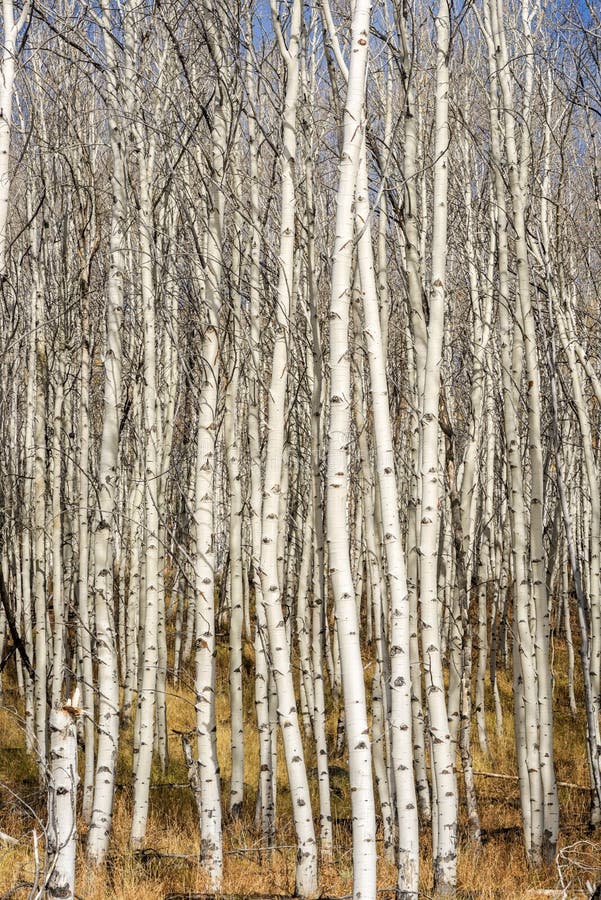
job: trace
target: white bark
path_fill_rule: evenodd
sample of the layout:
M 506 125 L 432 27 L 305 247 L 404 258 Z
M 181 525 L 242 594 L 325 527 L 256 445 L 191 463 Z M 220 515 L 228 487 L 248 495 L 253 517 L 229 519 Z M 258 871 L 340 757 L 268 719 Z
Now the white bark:
M 144 608 L 144 628 L 141 661 L 142 675 L 138 693 L 139 739 L 137 763 L 134 756 L 134 802 L 130 840 L 132 848 L 140 847 L 144 840 L 148 815 L 149 793 L 155 732 L 155 709 L 158 665 L 159 586 L 159 464 L 157 421 L 156 346 L 155 295 L 153 280 L 151 179 L 154 166 L 155 142 L 152 136 L 149 142 L 139 129 L 137 144 L 140 177 L 139 192 L 140 200 L 139 223 L 140 271 L 144 342 L 144 480 L 145 536 L 144 545 L 145 591 L 141 598 Z
M 324 516 L 321 479 L 322 438 L 323 362 L 317 303 L 318 297 L 316 277 L 315 215 L 311 158 L 308 153 L 304 163 L 307 176 L 307 267 L 312 346 L 307 352 L 307 367 L 311 388 L 311 480 L 312 502 L 313 568 L 311 621 L 313 692 L 314 701 L 313 724 L 315 737 L 319 788 L 321 852 L 327 856 L 331 854 L 333 841 L 327 742 L 326 735 L 326 711 L 323 670 L 325 599 L 326 586 L 324 564 Z
M 0 72 L 0 277 L 4 277 L 6 266 L 6 251 L 8 236 L 9 196 L 11 179 L 10 166 L 10 144 L 15 72 L 17 57 L 17 37 L 29 15 L 30 7 L 29 0 L 23 4 L 19 17 L 15 19 L 13 0 L 3 0 L 2 7 L 2 52 Z
M 232 267 L 234 278 L 233 293 L 232 359 L 226 401 L 224 432 L 230 506 L 229 517 L 229 589 L 230 611 L 229 664 L 229 679 L 231 726 L 231 775 L 229 809 L 232 816 L 237 819 L 241 814 L 244 795 L 244 718 L 242 672 L 243 588 L 242 577 L 242 492 L 239 459 L 239 441 L 237 423 L 237 410 L 240 368 L 240 342 L 239 333 L 241 309 L 240 287 L 242 262 L 240 246 L 241 216 L 236 214 L 235 226 L 236 230 Z M 239 179 L 236 175 L 236 195 L 240 195 Z
M 392 760 L 395 782 L 399 840 L 397 897 L 406 900 L 417 897 L 419 877 L 419 838 L 416 795 L 413 768 L 408 762 L 412 755 L 412 728 L 410 650 L 410 613 L 404 550 L 402 542 L 386 371 L 386 358 L 382 334 L 371 239 L 366 150 L 364 141 L 359 167 L 356 205 L 357 225 L 359 232 L 358 257 L 363 303 L 366 347 L 369 363 L 376 462 L 388 589 L 391 603 L 390 671 L 392 746 Z
M 34 707 L 36 746 L 40 783 L 44 783 L 46 779 L 47 727 L 47 682 L 48 638 L 46 592 L 46 464 L 46 441 L 45 430 L 46 400 L 45 393 L 47 366 L 44 314 L 44 297 L 40 259 L 41 240 L 39 228 L 32 224 L 31 250 L 33 270 L 32 303 L 32 319 L 35 329 L 35 368 L 34 413 L 33 519 L 34 523 L 32 548 L 33 568 L 33 593 L 35 617 L 34 641 L 35 661 Z
M 72 700 L 68 699 L 64 705 L 53 708 L 49 718 L 50 744 L 48 792 L 48 818 L 46 860 L 46 897 L 72 900 L 75 896 L 75 872 L 77 833 L 76 807 L 78 778 L 76 718 L 82 713 L 77 707 L 78 699 L 76 694 Z
M 118 476 L 119 423 L 122 368 L 121 334 L 123 311 L 124 240 L 126 205 L 126 169 L 123 136 L 116 112 L 118 100 L 117 82 L 118 76 L 114 53 L 111 16 L 108 0 L 103 0 L 102 8 L 105 48 L 110 96 L 109 127 L 112 158 L 111 186 L 113 199 L 112 204 L 110 240 L 110 264 L 106 300 L 106 335 L 104 353 L 104 388 L 103 421 L 98 474 L 98 509 L 94 532 L 94 587 L 96 650 L 98 661 L 98 710 L 99 726 L 93 808 L 87 850 L 88 861 L 95 864 L 101 864 L 106 856 L 111 831 L 119 729 L 119 695 L 116 636 L 114 621 L 113 569 L 113 532 Z
M 261 587 L 268 638 L 270 661 L 277 689 L 278 716 L 281 728 L 292 803 L 292 809 L 298 846 L 296 872 L 296 893 L 303 897 L 310 896 L 317 891 L 317 859 L 315 835 L 301 733 L 298 718 L 290 656 L 290 649 L 284 619 L 282 599 L 283 588 L 278 571 L 278 540 L 285 523 L 281 519 L 282 464 L 284 449 L 285 406 L 288 375 L 288 354 L 287 345 L 294 273 L 295 201 L 294 166 L 296 154 L 296 122 L 299 82 L 299 42 L 301 18 L 301 0 L 293 0 L 289 39 L 286 45 L 275 6 L 272 4 L 272 21 L 287 73 L 282 144 L 280 159 L 281 193 L 279 261 L 276 325 L 272 362 L 267 423 L 268 432 L 265 465 L 262 512 Z
M 91 821 L 94 785 L 94 763 L 95 743 L 93 673 L 89 608 L 89 573 L 90 551 L 89 528 L 89 467 L 90 419 L 89 415 L 90 385 L 89 308 L 88 283 L 89 278 L 81 278 L 81 316 L 82 331 L 80 357 L 80 396 L 78 482 L 78 569 L 77 594 L 79 622 L 77 640 L 82 688 L 81 692 L 84 706 L 88 713 L 84 720 L 84 740 L 85 744 L 82 813 L 85 823 L 89 825 Z
M 353 213 L 364 127 L 363 117 L 365 82 L 367 69 L 370 15 L 370 0 L 357 0 L 352 19 L 351 49 L 344 119 L 344 134 L 336 206 L 336 219 L 330 302 L 330 412 L 327 478 L 327 521 L 328 567 L 334 596 L 342 675 L 353 823 L 353 898 L 375 898 L 376 878 L 375 811 L 372 777 L 372 765 L 358 621 L 350 556 L 350 539 L 347 508 L 349 488 L 348 448 L 351 419 L 351 387 L 349 353 L 349 321 L 352 280 L 353 239 L 355 222 Z
M 52 574 L 54 623 L 52 668 L 51 703 L 54 708 L 58 705 L 62 692 L 65 658 L 64 638 L 65 634 L 65 599 L 63 591 L 62 526 L 61 493 L 62 474 L 61 469 L 61 448 L 64 390 L 64 361 L 60 358 L 54 392 L 53 429 L 51 459 L 52 466 L 51 489 Z
M 250 317 L 250 355 L 248 429 L 250 476 L 250 510 L 252 581 L 254 591 L 256 614 L 255 637 L 255 703 L 259 736 L 259 773 L 258 796 L 261 827 L 264 842 L 269 846 L 273 845 L 275 835 L 274 772 L 272 766 L 272 741 L 276 736 L 270 728 L 269 713 L 269 675 L 266 645 L 268 640 L 263 602 L 260 572 L 262 547 L 261 535 L 262 523 L 261 453 L 260 442 L 260 387 L 261 365 L 260 330 L 260 263 L 261 259 L 259 178 L 258 169 L 257 125 L 255 111 L 257 101 L 255 80 L 249 56 L 246 68 L 246 85 L 249 98 L 248 132 L 249 138 L 249 168 L 250 182 L 249 191 L 251 232 L 250 237 L 249 293 Z M 250 21 L 246 26 L 249 35 L 251 27 Z
M 220 368 L 219 323 L 223 261 L 223 223 L 224 205 L 223 182 L 225 171 L 229 116 L 224 61 L 212 18 L 214 10 L 208 10 L 209 26 L 207 33 L 217 65 L 219 83 L 213 122 L 211 187 L 209 191 L 205 284 L 208 319 L 203 338 L 202 359 L 203 378 L 199 401 L 194 521 L 196 533 L 195 581 L 196 593 L 196 637 L 195 670 L 197 745 L 201 772 L 202 817 L 201 828 L 201 863 L 206 867 L 213 890 L 220 890 L 223 872 L 222 837 L 222 815 L 220 791 L 220 772 L 217 757 L 215 712 L 216 694 L 215 547 L 215 460 L 217 429 L 217 408 Z
M 448 93 L 449 11 L 446 2 L 442 0 L 436 16 L 436 67 L 437 75 L 434 161 L 434 208 L 432 234 L 432 265 L 426 359 L 421 425 L 421 482 L 422 486 L 420 552 L 421 637 L 432 752 L 432 777 L 436 784 L 436 814 L 432 819 L 432 827 L 436 834 L 434 861 L 434 888 L 441 893 L 454 893 L 456 883 L 458 799 L 452 747 L 447 716 L 439 634 L 439 616 L 437 590 L 439 480 L 439 431 L 438 416 L 444 324 L 447 242 L 447 195 L 450 133 L 448 119 Z

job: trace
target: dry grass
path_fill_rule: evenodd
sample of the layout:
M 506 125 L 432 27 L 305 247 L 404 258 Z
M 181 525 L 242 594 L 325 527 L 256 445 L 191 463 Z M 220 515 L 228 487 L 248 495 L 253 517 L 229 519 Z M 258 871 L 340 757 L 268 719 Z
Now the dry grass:
M 189 789 L 177 787 L 153 788 L 145 854 L 134 855 L 127 849 L 131 816 L 131 791 L 120 786 L 116 796 L 113 843 L 107 867 L 97 871 L 87 869 L 84 858 L 85 830 L 82 823 L 76 893 L 86 900 L 157 900 L 170 891 L 202 891 L 208 887 L 197 861 L 199 845 L 198 821 Z M 478 777 L 477 784 L 485 842 L 479 851 L 468 844 L 463 816 L 460 823 L 461 847 L 459 874 L 460 890 L 480 898 L 537 898 L 537 890 L 558 888 L 557 872 L 553 866 L 536 872 L 526 868 L 522 846 L 517 782 Z M 242 820 L 224 823 L 224 892 L 245 894 L 290 892 L 294 885 L 294 840 L 282 753 L 279 753 L 277 851 L 260 853 L 260 836 L 254 828 L 254 795 L 258 766 L 258 746 L 252 698 L 252 678 L 246 675 L 245 694 L 247 715 L 246 742 L 246 798 Z M 37 788 L 35 762 L 25 754 L 22 728 L 16 710 L 16 697 L 7 684 L 0 716 L 0 765 L 3 785 L 0 797 L 0 828 L 20 840 L 15 847 L 0 844 L 0 898 L 20 882 L 34 881 L 33 827 L 41 834 L 45 803 Z M 555 654 L 556 765 L 559 780 L 588 784 L 583 715 L 575 721 L 570 716 L 565 679 L 565 653 L 560 645 Z M 336 851 L 332 861 L 321 865 L 319 886 L 324 895 L 341 896 L 350 893 L 352 869 L 348 782 L 339 770 L 345 760 L 333 760 L 332 795 Z M 499 673 L 505 717 L 505 733 L 496 738 L 492 713 L 487 720 L 493 758 L 482 758 L 474 735 L 474 769 L 514 774 L 515 770 L 511 716 L 511 686 L 506 673 Z M 562 822 L 561 847 L 587 835 L 588 794 L 560 787 Z M 229 736 L 226 650 L 219 654 L 218 749 L 226 798 L 229 778 Z M 170 729 L 185 730 L 194 726 L 193 695 L 188 685 L 171 689 L 168 704 Z M 155 782 L 181 783 L 187 781 L 177 734 L 169 734 L 170 763 L 166 774 L 155 771 Z M 118 777 L 121 785 L 130 784 L 131 730 L 122 731 Z M 432 886 L 428 829 L 423 830 L 421 887 L 427 897 Z M 386 888 L 395 884 L 395 870 L 381 858 L 379 865 L 379 885 Z M 580 878 L 569 897 L 581 896 L 576 889 L 587 880 Z M 29 892 L 23 888 L 11 896 L 25 898 Z M 317 810 L 317 785 L 313 784 L 313 799 Z M 309 752 L 308 766 L 315 764 Z M 241 848 L 253 848 L 251 852 L 240 852 Z M 332 714 L 331 729 L 336 725 Z

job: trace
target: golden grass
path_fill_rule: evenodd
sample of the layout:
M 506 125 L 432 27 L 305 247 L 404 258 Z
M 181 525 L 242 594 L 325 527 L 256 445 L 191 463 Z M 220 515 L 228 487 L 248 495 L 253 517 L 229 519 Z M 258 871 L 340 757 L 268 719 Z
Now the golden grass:
M 190 790 L 179 787 L 153 788 L 145 854 L 133 854 L 128 848 L 131 813 L 131 790 L 120 786 L 116 795 L 113 838 L 108 866 L 98 870 L 88 869 L 84 860 L 85 828 L 81 823 L 76 891 L 84 900 L 158 900 L 170 892 L 203 891 L 209 887 L 198 864 L 199 834 L 197 817 Z M 463 812 L 460 823 L 459 888 L 470 896 L 485 898 L 537 898 L 537 889 L 554 889 L 559 885 L 554 866 L 536 872 L 527 868 L 523 854 L 517 782 L 480 777 L 476 779 L 485 842 L 480 850 L 469 846 Z M 278 753 L 277 850 L 270 853 L 260 851 L 260 837 L 253 824 L 258 758 L 258 743 L 254 717 L 252 676 L 245 674 L 246 731 L 245 803 L 241 820 L 224 822 L 224 893 L 290 894 L 294 886 L 294 837 L 282 750 Z M 20 882 L 34 881 L 33 828 L 41 835 L 40 821 L 44 819 L 44 798 L 38 793 L 35 761 L 26 755 L 15 693 L 7 683 L 0 715 L 0 765 L 3 785 L 0 800 L 0 828 L 20 840 L 17 846 L 0 845 L 0 897 Z M 558 780 L 588 785 L 583 714 L 573 721 L 568 706 L 564 647 L 555 648 L 555 743 Z M 327 896 L 343 896 L 352 890 L 351 836 L 348 821 L 350 805 L 347 779 L 339 772 L 345 760 L 333 760 L 332 787 L 335 855 L 320 868 L 320 890 Z M 486 760 L 479 751 L 474 728 L 474 766 L 477 771 L 515 773 L 509 673 L 499 672 L 499 678 L 505 717 L 505 732 L 500 738 L 495 735 L 493 713 L 486 713 L 492 758 Z M 220 648 L 218 663 L 217 735 L 225 807 L 230 771 L 226 649 Z M 587 835 L 588 793 L 560 787 L 562 823 L 561 847 Z M 194 721 L 193 695 L 189 686 L 170 687 L 168 706 L 170 730 L 192 729 Z M 187 781 L 178 734 L 169 733 L 170 763 L 166 774 L 154 771 L 154 783 L 182 783 Z M 120 785 L 130 784 L 131 728 L 121 732 L 118 778 Z M 421 887 L 427 897 L 431 891 L 432 875 L 428 829 L 422 831 Z M 395 868 L 380 858 L 378 881 L 382 888 L 395 884 Z M 318 808 L 317 784 L 312 784 L 314 808 Z M 580 896 L 575 888 L 586 880 L 581 877 L 569 897 Z M 27 888 L 11 896 L 27 897 Z M 316 765 L 309 749 L 308 767 Z M 335 711 L 328 726 L 335 731 Z

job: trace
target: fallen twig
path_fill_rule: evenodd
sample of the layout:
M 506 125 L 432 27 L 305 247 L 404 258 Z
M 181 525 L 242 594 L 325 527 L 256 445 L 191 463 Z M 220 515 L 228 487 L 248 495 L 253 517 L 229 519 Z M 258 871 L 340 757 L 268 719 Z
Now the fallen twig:
M 478 771 L 474 771 L 473 775 L 484 777 L 495 778 L 507 780 L 518 781 L 518 776 L 501 773 Z M 556 786 L 569 788 L 583 791 L 590 792 L 590 787 L 581 785 L 575 783 L 558 781 Z
M 9 835 L 2 831 L 0 831 L 0 840 L 4 842 L 9 844 L 16 845 L 19 843 L 19 840 Z

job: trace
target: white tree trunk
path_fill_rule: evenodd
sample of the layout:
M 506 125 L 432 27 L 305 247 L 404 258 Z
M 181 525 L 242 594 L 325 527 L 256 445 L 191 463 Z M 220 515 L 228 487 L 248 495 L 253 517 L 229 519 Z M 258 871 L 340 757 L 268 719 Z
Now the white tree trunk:
M 87 713 L 83 723 L 85 745 L 82 808 L 82 816 L 86 824 L 90 824 L 92 813 L 94 782 L 94 761 L 95 745 L 93 671 L 89 606 L 89 565 L 90 559 L 89 524 L 89 471 L 90 418 L 89 413 L 90 385 L 89 306 L 88 279 L 82 279 L 81 315 L 82 332 L 80 358 L 80 400 L 78 476 L 78 571 L 77 594 L 79 621 L 77 638 L 83 703 Z
M 363 304 L 366 347 L 369 363 L 376 462 L 388 589 L 391 602 L 390 669 L 392 748 L 392 761 L 395 780 L 399 843 L 397 897 L 406 900 L 417 897 L 419 876 L 419 838 L 415 784 L 412 766 L 407 764 L 412 755 L 412 722 L 410 656 L 410 613 L 404 550 L 402 542 L 386 371 L 386 359 L 382 335 L 371 239 L 366 150 L 364 141 L 360 162 L 357 189 L 356 211 L 359 236 L 358 256 Z
M 244 714 L 242 672 L 243 591 L 242 570 L 242 522 L 243 506 L 239 459 L 239 441 L 237 423 L 239 378 L 240 370 L 240 341 L 239 336 L 241 308 L 241 273 L 242 261 L 239 243 L 241 239 L 241 219 L 237 212 L 235 242 L 232 263 L 233 277 L 233 299 L 232 356 L 229 381 L 226 397 L 226 407 L 224 428 L 225 448 L 229 493 L 229 589 L 230 609 L 229 678 L 231 729 L 231 773 L 229 810 L 233 818 L 240 817 L 244 796 Z M 236 175 L 236 196 L 240 196 L 239 180 Z
M 24 3 L 19 17 L 15 21 L 13 0 L 2 0 L 2 54 L 0 72 L 0 277 L 4 277 L 6 266 L 6 251 L 8 236 L 9 193 L 11 180 L 10 171 L 10 144 L 15 71 L 17 37 L 29 15 L 30 7 L 29 0 Z
M 219 322 L 223 260 L 223 215 L 224 205 L 223 182 L 225 170 L 229 115 L 222 53 L 212 23 L 207 33 L 218 69 L 219 84 L 213 121 L 211 187 L 209 191 L 205 284 L 208 321 L 203 338 L 202 361 L 203 375 L 199 406 L 196 466 L 196 495 L 194 517 L 196 536 L 195 578 L 196 594 L 196 637 L 195 670 L 197 746 L 201 772 L 202 819 L 201 826 L 201 863 L 206 867 L 213 890 L 220 890 L 223 872 L 222 817 L 219 768 L 216 743 L 216 694 L 215 547 L 215 459 L 217 428 L 217 409 L 220 369 Z
M 353 898 L 376 898 L 376 875 L 375 810 L 372 776 L 372 764 L 358 620 L 350 556 L 350 536 L 348 522 L 349 469 L 348 458 L 351 418 L 351 386 L 349 352 L 349 327 L 355 218 L 353 213 L 364 127 L 364 95 L 368 56 L 370 17 L 370 0 L 357 0 L 352 19 L 351 49 L 344 119 L 344 134 L 336 203 L 336 219 L 329 315 L 330 341 L 330 413 L 327 476 L 327 523 L 328 567 L 334 596 L 342 675 L 353 823 Z
M 287 346 L 294 274 L 295 204 L 294 165 L 296 154 L 296 120 L 299 84 L 299 42 L 301 19 L 301 0 L 293 0 L 289 39 L 286 46 L 276 8 L 272 3 L 272 20 L 287 72 L 281 158 L 281 196 L 279 266 L 276 327 L 272 360 L 267 423 L 268 432 L 265 465 L 262 512 L 261 583 L 271 667 L 277 690 L 278 717 L 282 734 L 298 848 L 296 870 L 296 893 L 302 897 L 309 897 L 317 891 L 317 852 L 308 781 L 296 704 L 288 638 L 283 613 L 282 586 L 278 573 L 278 540 L 285 523 L 280 519 L 285 413 L 288 372 L 288 351 Z
M 75 896 L 75 871 L 77 836 L 77 826 L 76 807 L 78 782 L 77 739 L 76 719 L 82 712 L 77 707 L 78 699 L 76 695 L 72 700 L 67 700 L 64 706 L 52 708 L 49 719 L 50 743 L 48 793 L 48 817 L 46 863 L 46 897 L 72 900 Z
M 431 822 L 436 835 L 434 857 L 434 881 L 437 892 L 453 894 L 456 885 L 458 804 L 453 752 L 447 715 L 439 633 L 440 626 L 437 587 L 439 504 L 439 427 L 438 418 L 444 322 L 447 243 L 447 193 L 449 156 L 448 91 L 449 11 L 446 2 L 442 0 L 436 16 L 436 69 L 437 73 L 434 163 L 434 208 L 432 234 L 432 264 L 426 361 L 421 428 L 421 480 L 422 488 L 420 550 L 421 637 L 432 752 L 432 769 L 436 790 L 436 813 Z
M 47 727 L 47 677 L 48 639 L 46 589 L 46 483 L 46 437 L 45 433 L 47 364 L 44 317 L 44 295 L 40 260 L 41 230 L 32 224 L 31 252 L 33 271 L 32 302 L 32 319 L 35 329 L 35 373 L 33 435 L 34 443 L 33 490 L 33 593 L 35 617 L 34 643 L 35 657 L 34 713 L 35 721 L 36 750 L 40 782 L 44 785 L 46 778 Z
M 102 10 L 107 71 L 111 95 L 109 125 L 112 160 L 111 186 L 113 199 L 112 204 L 110 240 L 110 263 L 106 300 L 106 335 L 104 353 L 104 387 L 103 420 L 98 473 L 98 508 L 94 534 L 94 584 L 96 651 L 98 660 L 98 712 L 99 726 L 93 808 L 86 856 L 91 863 L 100 864 L 105 858 L 111 833 L 119 730 L 119 695 L 117 649 L 114 620 L 113 571 L 114 562 L 113 533 L 118 477 L 119 425 L 122 366 L 121 334 L 123 309 L 124 241 L 126 206 L 126 168 L 123 135 L 115 113 L 118 101 L 117 83 L 118 75 L 114 55 L 111 15 L 107 0 L 103 0 Z
M 65 630 L 65 599 L 63 591 L 62 525 L 61 492 L 62 475 L 61 470 L 61 445 L 63 418 L 64 384 L 64 360 L 60 358 L 54 391 L 53 427 L 51 461 L 51 507 L 53 607 L 54 621 L 51 696 L 51 706 L 56 707 L 60 700 L 64 678 L 65 652 L 64 644 Z
M 142 674 L 138 695 L 139 723 L 139 745 L 136 763 L 134 756 L 134 802 L 130 840 L 132 848 L 140 847 L 144 841 L 148 813 L 149 793 L 155 732 L 155 708 L 158 664 L 159 580 L 159 465 L 157 421 L 156 347 L 155 298 L 153 278 L 152 235 L 152 201 L 150 181 L 152 176 L 155 148 L 154 138 L 148 139 L 140 133 L 137 137 L 140 172 L 140 220 L 139 225 L 141 290 L 144 342 L 144 479 L 145 535 L 144 546 L 145 590 L 140 599 L 144 606 L 144 628 L 141 661 Z

